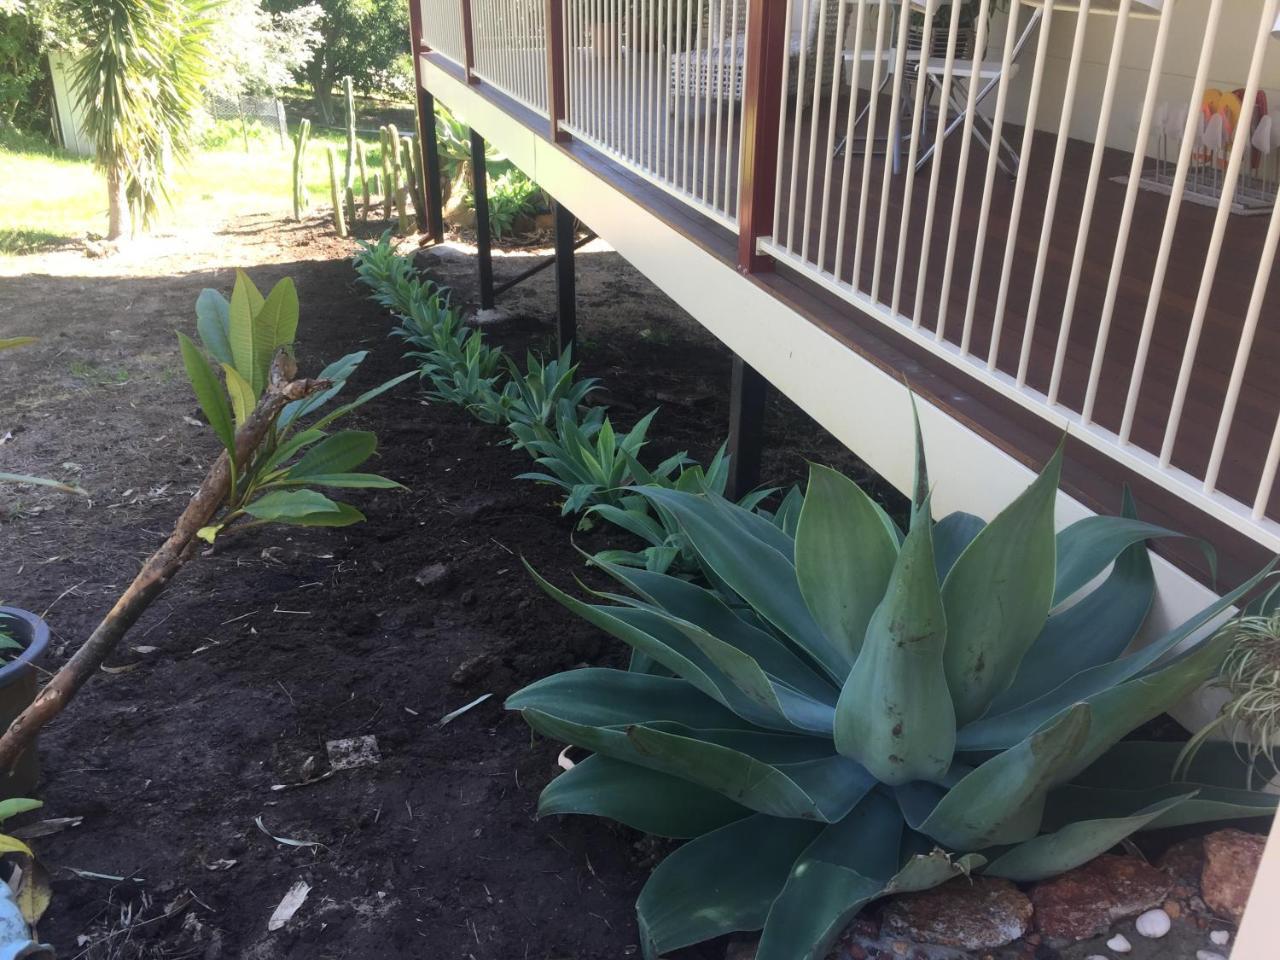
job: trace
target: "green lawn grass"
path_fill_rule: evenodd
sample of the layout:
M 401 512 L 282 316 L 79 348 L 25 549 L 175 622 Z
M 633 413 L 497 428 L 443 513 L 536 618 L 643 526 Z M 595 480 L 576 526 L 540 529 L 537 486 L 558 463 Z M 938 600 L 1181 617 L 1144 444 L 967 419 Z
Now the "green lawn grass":
M 22 255 L 48 249 L 90 233 L 104 234 L 107 222 L 105 180 L 90 160 L 58 151 L 36 138 L 0 129 L 0 167 L 6 174 L 0 181 L 0 256 Z M 238 130 L 221 126 L 176 171 L 172 206 L 161 210 L 159 226 L 184 226 L 219 222 L 233 215 L 267 212 L 287 216 L 292 214 L 291 184 L 292 146 L 281 150 L 278 139 L 261 134 L 250 138 L 248 153 Z M 313 130 L 307 159 L 306 180 L 313 208 L 329 208 L 330 194 L 326 147 L 338 146 L 340 163 L 345 155 L 345 135 L 339 131 Z M 376 139 L 364 135 L 371 173 L 381 169 L 381 151 Z

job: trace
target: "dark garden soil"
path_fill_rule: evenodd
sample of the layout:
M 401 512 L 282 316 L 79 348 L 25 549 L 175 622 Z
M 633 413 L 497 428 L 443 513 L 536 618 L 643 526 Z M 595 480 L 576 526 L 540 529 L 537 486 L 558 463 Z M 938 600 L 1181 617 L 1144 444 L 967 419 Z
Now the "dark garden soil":
M 405 386 L 366 407 L 349 423 L 381 437 L 377 469 L 410 489 L 355 498 L 370 522 L 337 531 L 257 530 L 228 538 L 185 570 L 130 634 L 120 652 L 41 739 L 43 817 L 83 817 L 81 824 L 34 842 L 53 876 L 53 902 L 39 931 L 64 957 L 319 958 L 457 958 L 461 960 L 609 960 L 637 956 L 633 899 L 660 850 L 629 831 L 587 818 L 535 821 L 536 793 L 557 771 L 557 750 L 500 707 L 505 696 L 535 678 L 582 663 L 622 664 L 623 651 L 540 593 L 520 564 L 522 557 L 559 584 L 584 573 L 570 536 L 590 550 L 607 542 L 599 529 L 575 534 L 548 488 L 513 479 L 528 461 L 501 444 L 503 433 Z M 0 469 L 65 476 L 91 492 L 89 500 L 27 490 L 0 495 L 0 599 L 44 614 L 54 632 L 53 668 L 79 644 L 168 530 L 216 449 L 181 371 L 173 330 L 193 330 L 193 302 L 203 286 L 230 289 L 232 266 L 244 265 L 261 288 L 292 275 L 301 296 L 300 361 L 305 372 L 355 348 L 372 351 L 349 390 L 361 390 L 406 369 L 387 317 L 355 283 L 348 242 L 329 237 L 323 224 L 294 225 L 259 217 L 199 238 L 171 237 L 99 262 L 69 251 L 23 262 L 20 275 L 0 277 L 0 335 L 38 334 L 39 345 L 0 358 Z M 591 245 L 579 256 L 583 366 L 605 382 L 615 421 L 627 425 L 657 405 L 652 459 L 682 448 L 705 460 L 719 443 L 726 423 L 730 355 L 613 253 Z M 795 408 L 775 400 L 769 411 L 766 479 L 779 485 L 803 479 L 805 457 L 862 473 L 856 461 Z M 547 348 L 554 300 L 549 271 L 507 296 L 490 336 L 513 352 Z M 424 268 L 472 300 L 473 260 L 461 247 L 425 254 Z M 374 736 L 381 762 L 329 774 L 326 741 Z M 311 885 L 306 901 L 283 930 L 267 932 L 269 915 L 298 880 Z M 442 727 L 440 718 L 484 695 L 491 697 Z M 529 263 L 511 256 L 499 262 L 500 277 Z

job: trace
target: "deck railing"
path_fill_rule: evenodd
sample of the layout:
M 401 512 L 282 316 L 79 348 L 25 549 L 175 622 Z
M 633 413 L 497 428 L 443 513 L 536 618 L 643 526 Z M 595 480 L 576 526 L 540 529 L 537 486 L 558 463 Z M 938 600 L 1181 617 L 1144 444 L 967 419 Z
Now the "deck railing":
M 1280 353 L 1280 332 L 1261 322 L 1280 290 L 1268 290 L 1280 237 L 1280 110 L 1267 115 L 1259 93 L 1280 84 L 1279 0 L 979 0 L 975 5 L 927 0 L 423 0 L 424 40 L 483 79 L 552 118 L 552 124 L 743 235 L 741 267 L 767 270 L 768 257 L 794 268 L 964 372 L 1269 547 L 1280 548 L 1280 498 L 1274 488 L 1280 460 L 1280 385 L 1270 367 Z M 470 35 L 474 62 L 457 59 Z

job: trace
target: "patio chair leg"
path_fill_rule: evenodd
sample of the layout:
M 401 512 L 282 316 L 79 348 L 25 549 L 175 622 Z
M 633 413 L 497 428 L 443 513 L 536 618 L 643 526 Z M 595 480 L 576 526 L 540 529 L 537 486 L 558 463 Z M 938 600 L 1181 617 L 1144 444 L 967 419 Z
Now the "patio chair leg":
M 732 370 L 730 406 L 730 426 L 727 450 L 730 457 L 728 482 L 726 488 L 726 497 L 736 501 L 759 485 L 763 442 L 763 424 L 768 387 L 767 380 L 735 354 Z
M 573 347 L 576 354 L 576 334 L 577 330 L 576 309 L 575 242 L 576 219 L 569 210 L 557 201 L 553 201 L 554 219 L 555 273 L 557 300 L 557 334 L 558 350 L 562 355 L 566 349 Z
M 470 133 L 472 190 L 475 206 L 479 279 L 479 296 L 481 309 L 492 309 L 495 304 L 495 297 L 492 264 L 490 223 L 487 193 L 487 174 L 485 160 L 486 145 L 482 136 L 473 129 Z

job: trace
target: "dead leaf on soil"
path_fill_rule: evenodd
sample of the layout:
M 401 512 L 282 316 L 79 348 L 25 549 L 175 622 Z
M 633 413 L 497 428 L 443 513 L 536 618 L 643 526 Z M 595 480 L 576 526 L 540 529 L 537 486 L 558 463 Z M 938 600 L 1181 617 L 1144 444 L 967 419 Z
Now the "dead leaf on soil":
M 275 841 L 289 846 L 305 848 L 307 847 L 316 848 L 320 848 L 325 846 L 324 844 L 316 841 L 307 841 L 277 836 L 272 833 L 264 824 L 262 815 L 258 815 L 254 821 L 256 826 L 265 834 Z
M 473 701 L 443 716 L 437 723 L 437 725 L 443 727 L 468 711 L 489 699 L 493 695 L 490 693 L 486 693 Z
M 34 927 L 40 920 L 50 904 L 52 895 L 49 875 L 45 867 L 37 859 L 29 863 L 17 895 L 17 904 L 28 925 Z
M 207 870 L 214 871 L 223 871 L 228 870 L 234 867 L 238 864 L 238 860 L 234 859 L 220 859 L 203 864 Z
M 267 926 L 269 931 L 275 931 L 281 929 L 294 915 L 306 899 L 310 891 L 310 885 L 303 881 L 299 881 L 291 887 L 270 917 Z
M 28 840 L 55 834 L 67 828 L 79 826 L 83 821 L 82 815 L 81 816 L 67 817 L 46 819 L 10 830 L 11 835 L 24 840 Z

